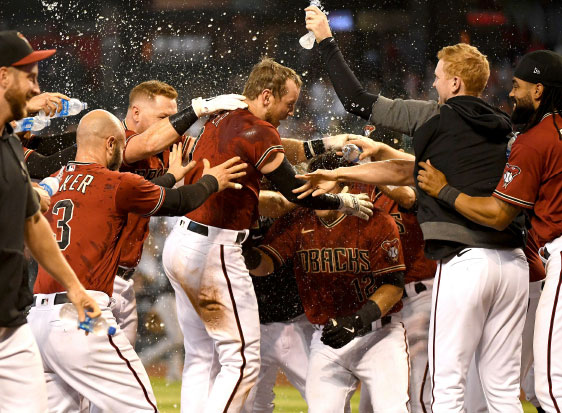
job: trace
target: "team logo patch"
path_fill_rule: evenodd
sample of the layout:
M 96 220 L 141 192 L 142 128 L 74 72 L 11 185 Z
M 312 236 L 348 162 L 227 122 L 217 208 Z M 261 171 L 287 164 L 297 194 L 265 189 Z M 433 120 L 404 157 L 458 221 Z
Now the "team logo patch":
M 515 177 L 521 173 L 521 169 L 517 166 L 508 164 L 507 163 L 504 171 L 503 180 L 504 181 L 503 186 L 505 189 L 512 182 Z
M 381 245 L 382 249 L 386 251 L 388 260 L 392 262 L 397 262 L 399 257 L 399 252 L 400 246 L 399 241 L 396 237 L 395 239 L 389 241 L 389 240 L 384 241 Z

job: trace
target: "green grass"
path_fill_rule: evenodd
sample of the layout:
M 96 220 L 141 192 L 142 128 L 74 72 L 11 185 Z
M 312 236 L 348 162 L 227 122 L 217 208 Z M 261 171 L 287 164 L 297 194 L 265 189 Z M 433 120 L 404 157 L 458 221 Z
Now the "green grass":
M 166 383 L 164 379 L 152 377 L 151 380 L 158 404 L 161 413 L 180 413 L 180 390 L 181 382 Z M 276 395 L 275 404 L 275 412 L 282 413 L 306 413 L 307 409 L 306 404 L 297 390 L 290 386 L 276 386 L 275 391 Z M 357 412 L 359 400 L 358 393 L 353 396 L 351 402 L 352 412 Z M 524 403 L 524 413 L 536 413 L 536 409 L 528 403 Z

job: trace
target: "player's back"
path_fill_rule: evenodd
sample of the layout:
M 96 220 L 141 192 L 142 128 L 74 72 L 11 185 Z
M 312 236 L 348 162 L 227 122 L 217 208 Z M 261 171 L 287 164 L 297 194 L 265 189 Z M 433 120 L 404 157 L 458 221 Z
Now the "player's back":
M 111 294 L 123 240 L 122 233 L 129 212 L 149 212 L 161 204 L 162 192 L 160 188 L 135 175 L 113 171 L 94 163 L 70 162 L 64 169 L 59 190 L 51 199 L 51 207 L 45 215 L 53 230 L 60 249 L 86 289 L 102 291 Z M 50 293 L 64 291 L 63 287 L 52 279 L 41 267 L 34 288 L 34 293 Z
M 258 118 L 246 109 L 240 109 L 235 111 L 223 112 L 218 114 L 209 119 L 200 135 L 197 139 L 190 153 L 190 158 L 198 161 L 197 166 L 185 176 L 185 183 L 192 183 L 201 177 L 203 169 L 202 159 L 208 159 L 212 167 L 220 164 L 235 156 L 239 156 L 242 162 L 248 163 L 245 176 L 237 180 L 244 188 L 240 190 L 229 189 L 213 194 L 203 205 L 186 215 L 190 219 L 203 224 L 221 228 L 237 230 L 248 229 L 258 217 L 259 181 L 262 175 L 258 170 L 277 152 L 283 152 L 280 138 L 276 129 L 269 123 Z

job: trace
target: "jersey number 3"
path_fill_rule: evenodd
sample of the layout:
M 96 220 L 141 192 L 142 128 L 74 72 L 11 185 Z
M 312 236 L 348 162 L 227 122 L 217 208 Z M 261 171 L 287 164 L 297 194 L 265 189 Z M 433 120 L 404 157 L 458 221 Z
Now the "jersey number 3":
M 68 247 L 70 243 L 71 229 L 68 222 L 72 219 L 74 206 L 73 202 L 69 199 L 59 200 L 53 207 L 52 210 L 52 214 L 58 217 L 63 216 L 56 221 L 57 227 L 60 231 L 60 236 L 58 233 L 56 236 L 56 240 L 60 249 L 64 250 Z

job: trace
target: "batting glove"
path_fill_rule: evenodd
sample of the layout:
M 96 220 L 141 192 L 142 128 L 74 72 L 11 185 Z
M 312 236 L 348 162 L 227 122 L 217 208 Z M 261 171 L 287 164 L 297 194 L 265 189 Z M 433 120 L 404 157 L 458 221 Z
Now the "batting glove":
M 350 316 L 339 317 L 335 319 L 331 319 L 324 327 L 322 332 L 321 341 L 325 344 L 333 348 L 340 348 L 352 341 L 355 337 L 365 335 L 372 330 L 372 323 L 381 317 L 381 311 L 378 305 L 373 300 L 367 300 L 363 307 L 354 314 Z
M 249 107 L 243 100 L 247 99 L 244 95 L 231 94 L 227 94 L 225 95 L 220 95 L 212 98 L 204 99 L 200 97 L 192 100 L 192 107 L 197 117 L 200 117 L 224 110 L 228 110 L 243 109 Z
M 367 220 L 373 215 L 372 208 L 373 210 L 373 205 L 366 194 L 356 194 L 340 193 L 335 195 L 340 201 L 340 205 L 338 209 L 348 215 L 353 215 L 359 217 L 360 219 Z

